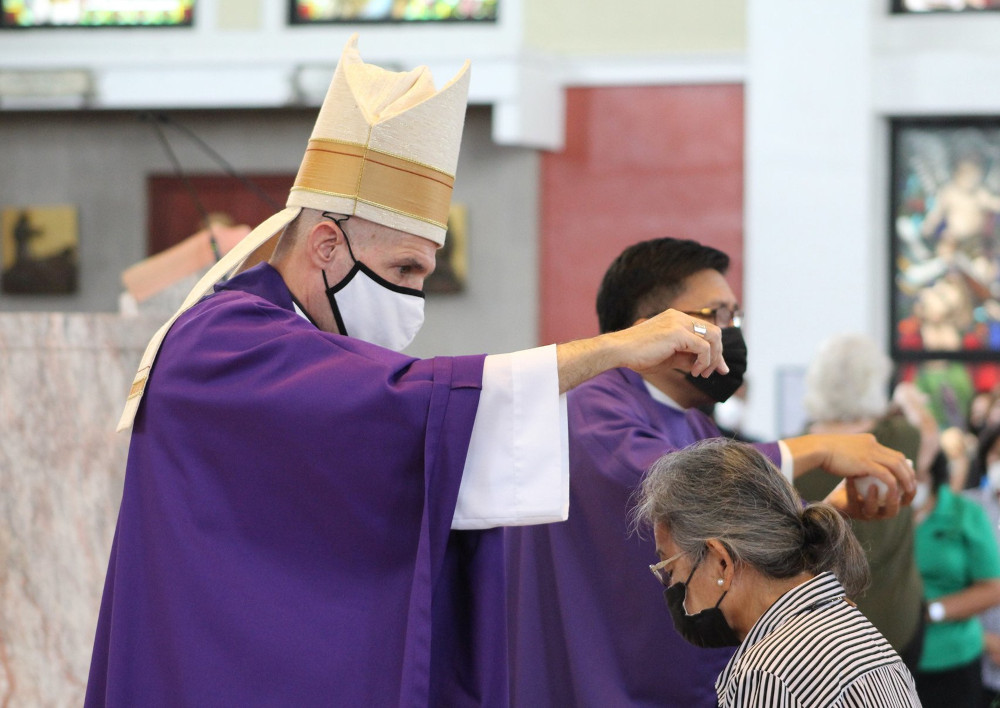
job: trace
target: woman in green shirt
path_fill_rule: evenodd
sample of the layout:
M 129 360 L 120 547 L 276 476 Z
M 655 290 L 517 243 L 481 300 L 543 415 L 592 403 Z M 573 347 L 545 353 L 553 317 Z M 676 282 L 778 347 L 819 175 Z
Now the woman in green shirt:
M 940 454 L 931 467 L 932 494 L 926 505 L 916 512 L 922 519 L 916 530 L 915 543 L 917 562 L 923 581 L 928 607 L 928 621 L 923 652 L 915 678 L 920 699 L 926 708 L 980 705 L 981 690 L 980 658 L 983 651 L 983 631 L 977 613 L 1000 603 L 1000 558 L 993 530 L 982 508 L 972 501 L 954 493 L 949 487 L 947 461 Z

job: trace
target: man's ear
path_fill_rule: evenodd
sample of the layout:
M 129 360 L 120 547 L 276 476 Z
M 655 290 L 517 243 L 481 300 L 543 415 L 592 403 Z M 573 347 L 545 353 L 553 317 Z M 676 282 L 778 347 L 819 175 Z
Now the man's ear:
M 331 220 L 324 219 L 313 226 L 307 234 L 306 239 L 307 253 L 312 264 L 321 269 L 326 269 L 334 259 L 336 249 L 346 243 L 342 231 L 338 225 Z
M 706 539 L 706 544 L 708 548 L 708 566 L 711 571 L 713 580 L 722 579 L 720 586 L 723 590 L 728 590 L 732 584 L 735 573 L 735 564 L 733 558 L 724 544 L 719 540 L 714 538 Z

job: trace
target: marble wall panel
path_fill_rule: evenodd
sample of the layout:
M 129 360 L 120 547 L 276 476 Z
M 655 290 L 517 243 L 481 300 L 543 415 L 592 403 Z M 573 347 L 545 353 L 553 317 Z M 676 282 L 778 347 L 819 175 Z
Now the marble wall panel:
M 0 313 L 0 707 L 82 705 L 99 605 L 120 500 L 129 438 L 127 433 L 115 433 L 115 426 L 143 348 L 163 317 L 141 316 L 126 318 L 114 314 Z

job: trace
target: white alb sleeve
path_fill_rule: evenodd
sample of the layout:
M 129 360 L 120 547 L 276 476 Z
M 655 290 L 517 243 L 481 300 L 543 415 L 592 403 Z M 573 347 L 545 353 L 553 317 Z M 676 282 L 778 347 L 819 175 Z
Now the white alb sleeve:
M 487 529 L 499 526 L 539 524 L 567 520 L 569 504 L 569 466 L 566 397 L 559 394 L 558 371 L 555 345 L 512 353 L 486 357 L 481 394 L 451 528 L 459 530 Z

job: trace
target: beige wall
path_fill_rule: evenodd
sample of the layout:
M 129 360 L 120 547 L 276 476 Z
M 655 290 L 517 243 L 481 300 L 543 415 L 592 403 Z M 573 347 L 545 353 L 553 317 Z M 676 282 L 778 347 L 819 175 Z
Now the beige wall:
M 746 0 L 581 0 L 520 0 L 524 19 L 524 38 L 526 46 L 569 54 L 587 54 L 683 52 L 688 53 L 737 52 L 745 50 L 745 26 Z M 261 22 L 260 0 L 217 0 L 217 24 L 220 29 L 246 29 L 259 27 Z
M 560 53 L 586 55 L 661 53 L 665 52 L 690 53 L 740 52 L 745 50 L 745 26 L 746 0 L 621 0 L 598 2 L 594 0 L 523 0 L 524 40 L 527 47 Z
M 220 30 L 241 30 L 256 29 L 260 27 L 262 21 L 260 0 L 217 0 L 217 17 L 216 21 Z

